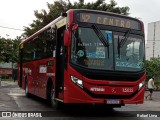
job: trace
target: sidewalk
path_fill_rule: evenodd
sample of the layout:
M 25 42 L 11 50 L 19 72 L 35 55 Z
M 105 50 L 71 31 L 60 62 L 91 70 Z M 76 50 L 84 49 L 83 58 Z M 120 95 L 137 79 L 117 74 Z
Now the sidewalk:
M 1 85 L 0 88 L 6 86 L 14 86 L 12 85 L 17 86 L 15 85 L 19 86 L 18 85 L 17 81 L 13 82 L 15 81 L 1 81 Z
M 10 93 L 15 91 L 15 89 L 19 89 L 17 84 L 17 80 L 16 82 L 12 81 L 1 81 L 0 92 L 0 111 L 15 111 L 19 110 L 18 106 L 14 100 L 13 101 L 13 96 L 12 98 L 10 94 L 9 96 Z
M 153 96 L 152 94 L 153 100 L 149 100 L 149 96 L 147 100 L 146 100 L 144 97 L 145 101 L 149 101 L 160 102 L 160 91 L 153 91 Z M 149 94 L 149 91 L 145 91 L 145 95 Z
M 157 92 L 153 92 L 153 100 L 151 100 L 147 99 L 147 101 L 144 97 L 144 103 L 143 104 L 139 104 L 135 105 L 137 104 L 133 104 L 130 106 L 135 107 L 136 110 L 139 111 L 160 111 L 160 91 L 155 91 Z M 145 95 L 149 93 L 149 91 L 145 91 Z M 127 104 L 126 106 L 128 106 Z

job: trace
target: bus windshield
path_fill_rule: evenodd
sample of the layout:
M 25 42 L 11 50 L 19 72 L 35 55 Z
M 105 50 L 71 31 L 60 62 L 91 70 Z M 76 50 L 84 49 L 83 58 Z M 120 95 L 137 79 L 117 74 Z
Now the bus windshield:
M 72 33 L 71 55 L 71 63 L 72 63 L 79 66 L 91 69 L 107 70 L 126 71 L 139 71 L 143 69 L 144 55 L 144 40 L 143 36 L 131 34 L 128 34 L 127 38 L 123 44 L 123 45 L 119 46 L 122 39 L 123 40 L 124 38 L 126 33 L 110 31 L 102 29 L 100 29 L 101 32 L 105 38 L 104 40 L 107 40 L 108 46 L 104 46 L 104 45 L 93 28 L 79 27 L 75 30 Z

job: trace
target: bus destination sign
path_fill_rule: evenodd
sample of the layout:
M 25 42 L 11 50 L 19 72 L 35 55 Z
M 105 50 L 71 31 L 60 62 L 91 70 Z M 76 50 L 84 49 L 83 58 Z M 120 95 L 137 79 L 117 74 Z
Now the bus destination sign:
M 79 22 L 83 22 L 92 23 L 101 24 L 120 27 L 127 28 L 129 28 L 137 30 L 141 30 L 140 22 L 139 22 L 135 20 L 130 19 L 123 17 L 112 16 L 107 14 L 106 15 L 102 14 L 85 13 L 84 13 L 80 13 L 79 16 Z

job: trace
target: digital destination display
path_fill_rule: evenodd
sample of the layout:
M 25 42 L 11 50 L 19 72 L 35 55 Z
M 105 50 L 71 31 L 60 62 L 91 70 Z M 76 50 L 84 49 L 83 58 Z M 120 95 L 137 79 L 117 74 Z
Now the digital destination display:
M 113 26 L 121 27 L 125 28 L 129 28 L 137 30 L 141 30 L 140 22 L 138 22 L 138 21 L 123 17 L 119 17 L 106 14 L 107 15 L 102 14 L 86 13 L 78 13 L 79 19 L 78 21 L 81 22 L 93 23 L 100 24 L 108 25 Z

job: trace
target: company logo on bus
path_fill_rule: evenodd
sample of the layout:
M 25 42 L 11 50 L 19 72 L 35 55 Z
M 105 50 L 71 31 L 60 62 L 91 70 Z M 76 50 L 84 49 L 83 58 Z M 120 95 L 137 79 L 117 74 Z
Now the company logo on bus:
M 90 91 L 94 91 L 103 92 L 106 90 L 103 88 L 92 87 L 91 89 L 90 87 Z

